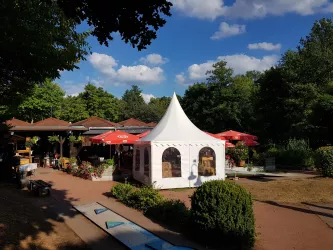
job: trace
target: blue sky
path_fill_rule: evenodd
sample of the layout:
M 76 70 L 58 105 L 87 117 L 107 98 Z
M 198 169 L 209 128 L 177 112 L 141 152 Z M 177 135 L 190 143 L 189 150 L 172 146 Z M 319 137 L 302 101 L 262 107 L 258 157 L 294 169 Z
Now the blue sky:
M 330 17 L 333 10 L 332 0 L 207 0 L 171 0 L 174 4 L 172 11 L 172 16 L 167 18 L 167 24 L 158 31 L 157 37 L 147 49 L 140 52 L 129 45 L 124 43 L 117 34 L 108 47 L 100 45 L 94 36 L 88 39 L 92 54 L 88 56 L 87 60 L 79 63 L 80 69 L 69 72 L 62 72 L 61 78 L 56 81 L 65 89 L 68 95 L 80 93 L 89 81 L 97 86 L 101 86 L 119 98 L 133 84 L 139 85 L 143 91 L 145 100 L 149 101 L 149 97 L 171 96 L 174 90 L 178 94 L 183 95 L 188 86 L 206 78 L 205 72 L 210 69 L 213 63 L 219 60 L 226 60 L 229 67 L 233 68 L 236 74 L 243 73 L 248 70 L 256 70 L 263 71 L 276 63 L 284 52 L 289 49 L 295 49 L 301 37 L 305 37 L 310 31 L 314 21 L 324 17 Z M 87 25 L 82 25 L 77 29 L 84 30 L 88 29 Z

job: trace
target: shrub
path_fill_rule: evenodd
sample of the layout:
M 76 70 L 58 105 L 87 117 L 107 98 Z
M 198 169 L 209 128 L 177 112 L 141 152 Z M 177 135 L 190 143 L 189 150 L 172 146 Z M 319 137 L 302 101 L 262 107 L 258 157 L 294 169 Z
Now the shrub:
M 156 206 L 162 202 L 163 200 L 164 202 L 164 197 L 156 190 L 151 187 L 143 187 L 138 189 L 137 189 L 133 192 L 130 194 L 129 201 L 128 205 L 134 208 L 142 211 L 145 212 L 150 208 Z
M 269 148 L 266 154 L 266 157 L 276 157 L 276 163 L 284 167 L 290 167 L 294 169 L 301 169 L 305 167 L 308 168 L 312 168 L 314 164 L 313 156 L 313 152 L 306 141 L 302 139 L 301 140 L 293 139 L 289 139 L 285 145 L 278 148 L 274 146 L 274 147 Z
M 129 204 L 129 202 L 128 200 L 130 196 L 134 191 L 135 188 L 132 185 L 128 184 L 118 184 L 114 186 L 113 186 L 111 190 L 111 194 L 120 201 L 126 204 Z
M 333 177 L 333 146 L 328 146 L 326 147 L 322 147 L 316 150 L 315 155 L 315 165 L 316 167 L 324 177 Z
M 114 166 L 114 159 L 107 159 L 103 162 L 109 166 Z
M 253 204 L 251 196 L 246 190 L 246 189 L 235 183 L 230 181 L 225 181 L 217 180 L 213 181 L 205 182 L 202 186 L 198 188 L 191 198 L 192 207 L 190 213 L 190 219 L 194 236 L 205 243 L 209 242 L 211 245 L 220 246 L 222 242 L 227 246 L 235 247 L 235 249 L 248 249 L 253 247 L 255 239 L 255 224 L 253 210 Z
M 161 222 L 170 227 L 179 229 L 187 225 L 189 216 L 189 211 L 183 202 L 179 200 L 165 200 L 155 206 L 151 207 L 146 211 L 145 215 L 153 219 L 155 219 Z

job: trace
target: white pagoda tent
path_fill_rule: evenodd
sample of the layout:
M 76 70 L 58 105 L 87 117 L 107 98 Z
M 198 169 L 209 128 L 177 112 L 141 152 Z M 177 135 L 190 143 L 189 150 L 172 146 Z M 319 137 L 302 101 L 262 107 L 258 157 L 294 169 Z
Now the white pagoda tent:
M 225 179 L 225 141 L 217 139 L 198 129 L 187 117 L 174 93 L 173 97 L 167 110 L 160 122 L 156 126 L 148 135 L 138 140 L 134 146 L 133 169 L 133 178 L 147 185 L 154 185 L 155 188 L 166 189 L 190 187 L 200 186 L 203 182 L 211 180 L 221 179 Z

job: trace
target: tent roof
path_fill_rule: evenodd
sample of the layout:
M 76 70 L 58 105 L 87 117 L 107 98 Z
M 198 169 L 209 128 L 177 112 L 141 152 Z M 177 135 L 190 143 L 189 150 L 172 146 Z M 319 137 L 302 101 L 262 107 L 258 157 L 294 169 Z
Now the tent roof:
M 163 117 L 153 130 L 146 136 L 140 139 L 138 142 L 158 141 L 161 142 L 170 142 L 174 141 L 181 142 L 216 142 L 222 143 L 222 141 L 215 138 L 209 135 L 202 131 L 193 124 L 186 115 L 181 106 L 174 92 L 172 99 L 166 112 Z

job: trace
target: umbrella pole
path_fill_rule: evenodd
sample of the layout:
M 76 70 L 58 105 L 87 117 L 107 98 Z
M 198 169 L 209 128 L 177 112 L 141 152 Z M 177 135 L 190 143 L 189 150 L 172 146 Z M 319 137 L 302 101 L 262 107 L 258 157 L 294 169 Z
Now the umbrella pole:
M 110 151 L 109 149 L 110 156 L 110 160 L 111 158 L 111 144 L 109 145 L 110 147 Z

